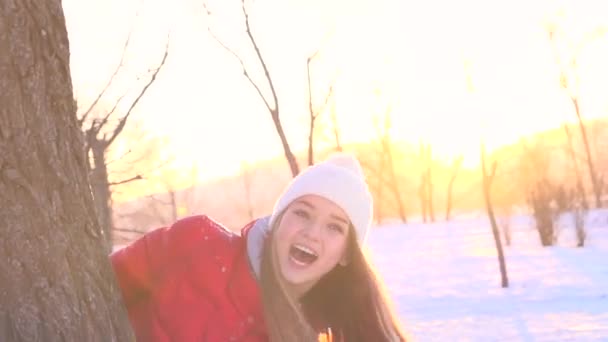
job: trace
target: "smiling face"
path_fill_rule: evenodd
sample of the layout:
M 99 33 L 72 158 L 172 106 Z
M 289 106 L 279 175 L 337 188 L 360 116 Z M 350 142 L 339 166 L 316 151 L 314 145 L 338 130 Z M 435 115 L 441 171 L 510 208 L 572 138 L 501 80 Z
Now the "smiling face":
M 296 297 L 300 297 L 313 287 L 321 277 L 328 273 L 339 263 L 346 263 L 345 259 L 348 237 L 350 233 L 348 217 L 343 210 L 334 203 L 322 197 L 311 195 L 307 195 L 299 198 L 289 205 L 281 219 L 274 235 L 275 250 L 279 268 L 288 290 Z

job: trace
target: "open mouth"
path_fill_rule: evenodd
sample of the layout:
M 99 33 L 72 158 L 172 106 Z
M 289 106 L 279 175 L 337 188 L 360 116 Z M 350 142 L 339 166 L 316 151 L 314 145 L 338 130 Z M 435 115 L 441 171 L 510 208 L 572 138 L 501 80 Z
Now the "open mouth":
M 313 263 L 313 262 L 317 260 L 318 256 L 315 251 L 305 246 L 298 244 L 293 244 L 290 249 L 289 254 L 292 260 L 297 264 L 303 266 L 309 265 Z

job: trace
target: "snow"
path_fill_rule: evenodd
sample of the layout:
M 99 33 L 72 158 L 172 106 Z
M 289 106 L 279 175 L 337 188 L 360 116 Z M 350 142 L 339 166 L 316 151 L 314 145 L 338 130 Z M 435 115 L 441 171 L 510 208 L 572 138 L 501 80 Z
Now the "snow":
M 430 224 L 387 224 L 376 227 L 369 235 L 368 243 L 371 260 L 384 279 L 389 293 L 395 302 L 396 309 L 406 331 L 417 341 L 608 341 L 608 210 L 597 210 L 589 213 L 586 222 L 588 236 L 585 248 L 577 248 L 572 216 L 565 215 L 558 221 L 559 233 L 558 241 L 554 247 L 542 247 L 530 216 L 520 215 L 511 218 L 512 244 L 504 247 L 508 275 L 510 283 L 508 288 L 501 288 L 498 259 L 494 241 L 488 219 L 483 216 L 459 218 L 453 221 Z

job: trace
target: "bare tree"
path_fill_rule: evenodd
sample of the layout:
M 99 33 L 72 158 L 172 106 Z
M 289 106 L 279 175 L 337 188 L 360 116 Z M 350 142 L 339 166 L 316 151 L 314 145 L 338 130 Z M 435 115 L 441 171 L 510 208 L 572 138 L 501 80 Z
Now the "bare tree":
M 418 194 L 420 201 L 420 206 L 423 222 L 424 223 L 428 222 L 427 221 L 428 214 L 427 213 L 427 204 L 426 179 L 426 175 L 423 171 L 421 174 L 421 178 L 420 183 L 418 187 Z
M 178 203 L 176 197 L 177 190 L 166 183 L 166 193 L 155 195 L 150 195 L 146 196 L 149 201 L 144 212 L 158 220 L 157 224 L 164 225 L 169 225 L 177 220 L 178 216 Z
M 134 109 L 157 78 L 158 74 L 165 64 L 168 54 L 169 41 L 167 41 L 164 53 L 157 67 L 151 70 L 149 78 L 143 86 L 137 90 L 127 106 L 126 111 L 119 113 L 118 107 L 124 104 L 129 93 L 125 94 L 118 98 L 111 109 L 100 109 L 100 101 L 111 87 L 116 76 L 123 67 L 124 57 L 130 41 L 129 35 L 124 46 L 121 60 L 106 85 L 90 105 L 79 116 L 79 123 L 84 133 L 85 139 L 85 150 L 87 155 L 91 155 L 90 161 L 91 179 L 98 218 L 106 238 L 106 247 L 109 252 L 112 248 L 112 210 L 111 187 L 127 183 L 131 181 L 142 179 L 142 175 L 138 174 L 130 178 L 113 183 L 109 182 L 106 154 L 111 145 L 123 131 Z
M 542 246 L 553 246 L 557 240 L 557 229 L 556 229 L 554 209 L 552 208 L 552 204 L 555 197 L 555 186 L 547 179 L 540 179 L 529 192 L 528 199 L 529 204 L 532 208 L 537 230 Z
M 332 131 L 335 143 L 335 150 L 341 152 L 343 151 L 343 148 L 341 142 L 339 128 L 338 122 L 337 113 L 335 106 L 335 102 L 332 102 L 332 108 L 330 118 L 331 116 L 332 127 Z
M 501 285 L 504 289 L 509 286 L 505 259 L 498 226 L 496 220 L 492 203 L 491 190 L 492 184 L 496 171 L 497 163 L 493 162 L 491 170 L 488 171 L 487 167 L 485 143 L 482 140 L 480 148 L 482 178 L 482 182 L 484 201 L 491 226 L 499 261 L 499 265 L 501 277 Z
M 527 139 L 521 139 L 519 144 L 521 148 L 517 168 L 517 180 L 519 181 L 521 190 L 525 197 L 534 217 L 535 227 L 539 235 L 542 246 L 552 246 L 556 238 L 556 234 L 552 204 L 555 197 L 555 188 L 548 172 L 552 156 L 550 152 L 551 150 L 542 137 L 536 137 L 527 142 Z
M 309 130 L 308 153 L 308 164 L 309 166 L 314 164 L 314 138 L 315 122 L 319 115 L 324 112 L 327 105 L 333 94 L 333 82 L 330 86 L 328 90 L 323 103 L 319 108 L 315 108 L 312 92 L 311 73 L 311 64 L 318 54 L 319 50 L 317 50 L 314 54 L 307 58 L 307 64 L 306 62 L 307 70 L 308 98 L 309 119 Z M 334 125 L 334 131 L 336 128 Z M 338 142 L 339 147 L 339 139 Z
M 492 201 L 492 186 L 496 172 L 497 166 L 497 161 L 492 162 L 491 170 L 488 170 L 485 141 L 482 137 L 480 140 L 480 157 L 481 179 L 481 183 L 484 202 L 487 214 L 490 221 L 493 236 L 498 257 L 500 274 L 501 274 L 501 285 L 504 289 L 509 286 L 509 282 L 507 272 L 507 268 L 502 245 L 501 239 Z M 469 60 L 466 60 L 464 64 L 465 72 L 465 82 L 467 91 L 472 95 L 475 91 L 471 69 L 471 64 Z
M 512 237 L 511 224 L 511 207 L 503 207 L 500 211 L 498 221 L 500 221 L 500 230 L 502 231 L 506 246 L 511 246 Z
M 420 143 L 420 157 L 422 170 L 421 177 L 421 181 L 419 189 L 419 195 L 421 202 L 421 208 L 423 216 L 423 222 L 427 222 L 427 215 L 431 222 L 435 222 L 433 194 L 433 175 L 432 171 L 433 167 L 432 154 L 432 148 L 430 144 Z
M 447 191 L 447 195 L 446 212 L 445 219 L 446 221 L 450 220 L 450 216 L 452 207 L 452 202 L 453 186 L 455 181 L 457 177 L 463 160 L 463 156 L 458 156 L 454 161 L 452 165 L 451 172 L 451 176 L 448 185 Z
M 575 177 L 576 187 L 581 204 L 585 211 L 588 209 L 588 205 L 584 186 L 580 175 L 578 162 L 575 151 L 574 146 L 572 135 L 569 128 L 567 124 L 563 124 L 564 130 L 567 137 L 567 145 L 568 143 L 567 151 L 574 169 Z
M 396 203 L 398 208 L 398 213 L 400 218 L 403 223 L 407 223 L 407 216 L 404 201 L 401 195 L 401 189 L 399 179 L 397 176 L 396 168 L 394 160 L 394 154 L 393 149 L 389 141 L 385 140 L 383 142 L 384 148 L 383 148 L 386 152 L 385 156 L 387 159 L 388 170 L 389 172 L 392 185 L 391 189 Z
M 426 144 L 426 154 L 424 158 L 426 162 L 426 189 L 427 197 L 426 195 L 427 202 L 427 206 L 429 210 L 429 214 L 431 222 L 435 222 L 433 191 L 434 184 L 433 181 L 433 175 L 432 171 L 433 169 L 432 148 L 430 144 Z
M 399 217 L 403 223 L 407 223 L 407 215 L 405 207 L 404 200 L 401 195 L 401 191 L 400 180 L 397 176 L 395 161 L 395 152 L 393 146 L 393 140 L 390 133 L 390 130 L 392 126 L 390 114 L 390 108 L 387 108 L 385 112 L 380 116 L 376 118 L 376 128 L 378 136 L 380 148 L 379 170 L 377 174 L 380 178 L 380 194 L 382 194 L 382 190 L 384 186 L 388 187 L 389 192 L 393 197 L 394 203 L 396 204 Z
M 586 128 L 580 111 L 578 89 L 578 75 L 577 66 L 579 53 L 586 44 L 599 36 L 603 36 L 608 30 L 608 29 L 602 28 L 590 33 L 576 46 L 571 46 L 572 54 L 565 64 L 557 51 L 557 36 L 559 32 L 557 25 L 550 25 L 548 28 L 549 39 L 552 44 L 554 53 L 557 63 L 560 68 L 560 80 L 562 88 L 567 91 L 574 108 L 574 110 L 578 123 L 586 155 L 588 172 L 595 198 L 595 204 L 597 208 L 601 208 L 601 199 L 602 191 L 597 172 L 595 168 L 593 155 L 592 155 Z
M 377 222 L 382 222 L 385 217 L 385 202 L 384 189 L 387 183 L 391 183 L 385 178 L 385 162 L 384 158 L 377 158 L 378 153 L 374 151 L 372 160 L 364 159 L 360 159 L 361 165 L 365 173 L 369 175 L 369 183 L 370 191 L 374 199 L 374 216 Z
M 169 225 L 193 210 L 196 205 L 196 195 L 198 183 L 198 166 L 194 163 L 187 173 L 182 173 L 182 170 L 170 169 L 161 170 L 154 181 L 163 185 L 157 194 L 147 196 L 148 204 L 141 209 L 138 214 L 141 216 L 148 216 L 152 221 L 156 220 L 155 225 Z
M 56 0 L 38 2 L 1 0 L 0 5 L 0 131 L 0 220 L 3 224 L 0 248 L 0 341 L 130 341 L 134 338 L 103 242 L 102 232 L 97 220 L 87 172 L 86 158 L 75 112 L 69 63 L 69 44 L 61 2 Z
M 270 74 L 269 69 L 251 29 L 249 13 L 247 12 L 246 0 L 241 0 L 241 7 L 244 20 L 246 35 L 253 48 L 259 66 L 263 71 L 264 75 L 264 79 L 263 83 L 269 88 L 272 100 L 269 100 L 263 93 L 260 84 L 254 81 L 249 70 L 240 56 L 217 36 L 209 26 L 208 31 L 211 35 L 222 47 L 236 58 L 239 62 L 245 77 L 255 90 L 263 102 L 271 117 L 282 144 L 285 156 L 294 177 L 299 173 L 299 167 L 296 159 L 290 148 L 287 138 L 282 126 L 280 116 L 280 109 L 279 102 L 273 79 Z M 204 7 L 208 16 L 212 14 L 205 3 Z
M 578 202 L 573 209 L 573 216 L 577 241 L 577 247 L 584 247 L 586 241 L 587 235 L 585 227 L 585 219 L 587 214 L 587 210 L 581 204 L 580 206 Z
M 390 179 L 387 175 L 386 159 L 382 157 L 374 158 L 373 162 L 365 159 L 360 159 L 361 166 L 365 171 L 365 173 L 370 175 L 369 182 L 370 190 L 374 198 L 374 216 L 378 222 L 382 222 L 386 217 L 388 212 L 396 210 L 391 205 L 393 204 L 387 196 L 393 197 L 391 194 L 387 195 L 384 189 L 392 187 Z M 374 153 L 374 156 L 381 154 L 379 153 Z

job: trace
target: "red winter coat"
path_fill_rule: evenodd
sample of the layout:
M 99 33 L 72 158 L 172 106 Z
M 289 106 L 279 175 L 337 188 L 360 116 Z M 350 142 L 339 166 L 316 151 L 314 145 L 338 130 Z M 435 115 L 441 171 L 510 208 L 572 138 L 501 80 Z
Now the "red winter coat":
M 132 244 L 111 254 L 111 259 L 128 312 L 129 318 L 138 341 L 240 341 L 255 342 L 268 340 L 263 317 L 260 294 L 254 272 L 250 266 L 247 251 L 247 240 L 252 223 L 243 229 L 241 236 L 230 232 L 206 216 L 193 216 L 179 221 L 167 228 L 160 228 L 149 233 Z

